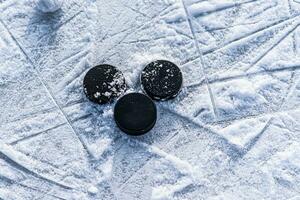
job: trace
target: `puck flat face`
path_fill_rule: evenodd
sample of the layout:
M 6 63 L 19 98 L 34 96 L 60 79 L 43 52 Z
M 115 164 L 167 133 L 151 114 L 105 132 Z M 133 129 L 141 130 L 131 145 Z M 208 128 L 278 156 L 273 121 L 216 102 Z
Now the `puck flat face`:
M 142 72 L 141 77 L 141 81 L 143 89 L 152 99 L 159 100 L 166 100 L 171 99 L 177 96 L 181 89 L 183 81 L 182 73 L 178 66 L 173 63 L 169 61 L 163 60 L 158 60 L 153 62 L 152 62 L 145 67 Z
M 94 103 L 103 104 L 110 102 L 113 99 L 119 96 L 124 93 L 126 89 L 126 85 L 124 76 L 123 75 L 116 67 L 109 65 L 98 65 L 98 66 L 91 68 L 87 73 L 84 78 L 83 84 L 84 90 L 84 92 L 89 100 L 93 101 Z
M 130 93 L 125 95 L 119 99 L 115 106 L 114 111 L 114 117 L 117 125 L 121 130 L 127 134 L 135 136 L 143 135 L 152 129 L 156 123 L 157 115 L 156 105 L 154 103 L 149 97 L 143 94 L 139 93 Z

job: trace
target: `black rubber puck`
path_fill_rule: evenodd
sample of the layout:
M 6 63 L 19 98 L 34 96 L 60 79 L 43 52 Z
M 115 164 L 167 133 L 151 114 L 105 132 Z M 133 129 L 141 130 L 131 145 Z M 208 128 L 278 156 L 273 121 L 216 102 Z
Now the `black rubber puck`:
M 137 136 L 145 134 L 153 128 L 156 122 L 157 117 L 157 113 L 156 106 L 152 100 L 147 96 L 143 94 L 139 93 L 130 93 L 125 95 L 118 100 L 115 106 L 114 111 L 114 116 L 117 126 L 124 132 L 130 135 Z
M 99 104 L 104 104 L 109 102 L 114 98 L 119 96 L 124 93 L 126 89 L 126 85 L 124 76 L 123 75 L 116 67 L 109 65 L 98 65 L 98 66 L 91 68 L 87 73 L 84 78 L 83 87 L 84 87 L 84 91 L 87 97 L 92 101 Z
M 162 60 L 158 60 L 150 63 L 143 69 L 141 76 L 141 81 L 143 89 L 152 99 L 159 100 L 166 100 L 171 99 L 177 96 L 181 89 L 182 85 L 183 79 L 181 71 L 178 66 L 173 63 L 169 61 Z

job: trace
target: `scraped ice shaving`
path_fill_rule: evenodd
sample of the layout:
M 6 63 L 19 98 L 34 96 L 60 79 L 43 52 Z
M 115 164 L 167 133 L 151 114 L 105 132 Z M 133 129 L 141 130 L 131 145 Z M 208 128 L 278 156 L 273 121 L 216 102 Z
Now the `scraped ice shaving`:
M 243 147 L 253 138 L 259 134 L 266 125 L 267 121 L 268 121 L 269 117 L 262 117 L 264 118 L 256 119 L 248 119 L 239 121 L 230 125 L 223 129 L 218 131 L 219 132 L 227 138 L 231 142 L 241 147 Z
M 151 147 L 150 152 L 151 152 L 160 156 L 174 164 L 177 169 L 182 173 L 187 174 L 194 174 L 196 172 L 195 168 L 188 163 L 188 162 L 181 160 L 180 159 L 165 152 L 156 147 L 152 146 Z
M 234 1 L 230 0 L 226 0 L 220 1 L 216 0 L 212 0 L 210 1 L 202 1 L 199 3 L 192 4 L 189 8 L 190 14 L 192 14 L 194 16 L 198 16 L 205 13 L 214 11 L 220 9 L 235 5 L 236 4 Z
M 91 185 L 88 189 L 88 192 L 93 195 L 97 194 L 98 192 L 98 191 L 97 187 L 96 187 L 92 185 L 92 187 Z
M 100 166 L 102 172 L 103 172 L 105 180 L 106 179 L 107 179 L 111 178 L 113 166 L 113 157 L 112 155 L 109 159 Z
M 173 194 L 178 191 L 180 191 L 193 183 L 191 179 L 187 178 L 183 178 L 174 185 L 170 185 L 172 184 L 165 186 L 167 185 L 157 187 L 152 190 L 152 194 L 151 199 L 156 200 L 160 200 L 171 199 Z
M 159 156 L 165 161 L 169 162 L 180 174 L 180 178 L 179 176 L 175 184 L 166 184 L 155 187 L 152 188 L 151 200 L 152 199 L 158 200 L 173 199 L 173 195 L 177 192 L 184 190 L 186 188 L 191 185 L 197 186 L 201 185 L 205 185 L 207 184 L 207 180 L 202 178 L 201 175 L 201 169 L 198 168 L 191 165 L 186 161 L 184 161 L 159 149 L 159 148 L 151 146 L 149 151 Z
M 174 3 L 171 5 L 173 10 L 177 9 L 177 12 L 171 12 L 163 17 L 164 20 L 168 23 L 173 23 L 180 22 L 185 20 L 185 14 L 184 9 L 180 9 L 183 7 L 181 7 L 182 5 L 180 1 L 175 2 L 174 0 Z
M 99 159 L 105 151 L 109 149 L 111 145 L 112 140 L 110 139 L 106 138 L 104 139 L 100 139 L 94 143 L 90 145 L 90 152 L 92 152 L 93 156 L 97 159 Z
M 101 96 L 101 93 L 97 92 L 94 94 L 95 99 L 96 98 L 97 98 Z

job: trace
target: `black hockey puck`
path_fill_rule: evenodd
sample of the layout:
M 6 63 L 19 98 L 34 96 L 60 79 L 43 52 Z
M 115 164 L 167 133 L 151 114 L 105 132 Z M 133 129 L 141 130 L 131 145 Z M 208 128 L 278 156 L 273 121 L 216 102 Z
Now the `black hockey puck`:
M 138 93 L 131 93 L 126 95 L 125 95 L 118 100 L 115 106 L 114 111 L 114 116 L 117 126 L 124 132 L 130 135 L 137 136 L 145 134 L 153 128 L 156 122 L 157 117 L 157 113 L 156 106 L 152 100 L 144 94 Z
M 171 99 L 177 96 L 181 89 L 183 80 L 182 74 L 178 66 L 173 63 L 169 61 L 161 60 L 156 61 L 152 62 L 145 67 L 142 72 L 141 77 L 141 81 L 143 89 L 152 99 L 159 100 L 166 100 Z
M 87 97 L 92 101 L 99 104 L 104 104 L 109 102 L 114 98 L 120 96 L 126 90 L 126 86 L 125 79 L 123 75 L 116 67 L 109 65 L 98 65 L 98 66 L 91 68 L 87 73 L 84 78 L 83 87 L 84 87 L 84 91 Z

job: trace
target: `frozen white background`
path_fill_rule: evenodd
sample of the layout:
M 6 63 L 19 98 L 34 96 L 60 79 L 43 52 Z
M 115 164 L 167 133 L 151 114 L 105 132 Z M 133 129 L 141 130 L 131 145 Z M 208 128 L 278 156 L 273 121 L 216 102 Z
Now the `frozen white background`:
M 67 199 L 143 200 L 154 199 L 196 200 L 205 199 L 300 199 L 300 1 L 296 0 L 65 0 L 61 10 L 51 14 L 41 14 L 30 0 L 0 0 L 0 199 L 8 200 Z M 165 59 L 173 61 L 181 67 L 184 77 L 183 90 L 176 99 L 158 104 L 158 121 L 154 129 L 144 137 L 132 138 L 120 132 L 113 121 L 113 104 L 104 106 L 93 104 L 85 98 L 82 87 L 82 79 L 87 70 L 97 64 L 106 63 L 114 65 L 123 71 L 131 91 L 140 91 L 139 75 L 144 65 L 156 59 Z

